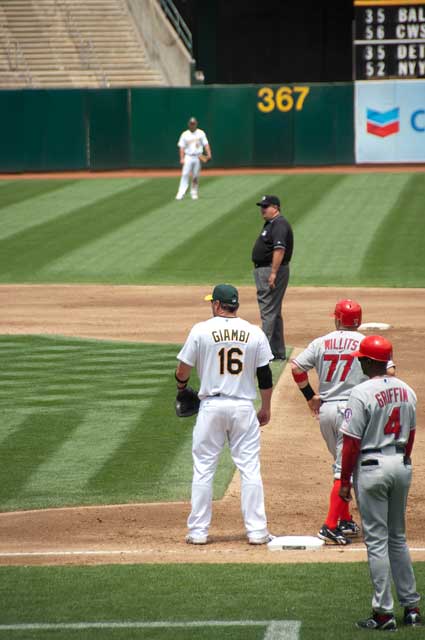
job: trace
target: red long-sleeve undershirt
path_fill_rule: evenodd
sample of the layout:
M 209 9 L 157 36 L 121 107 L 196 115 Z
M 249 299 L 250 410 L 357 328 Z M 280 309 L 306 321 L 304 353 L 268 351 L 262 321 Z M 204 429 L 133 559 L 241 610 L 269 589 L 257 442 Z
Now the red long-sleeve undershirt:
M 341 474 L 341 486 L 351 486 L 351 478 L 360 452 L 361 440 L 344 434 L 343 435 L 342 467 Z
M 413 447 L 415 436 L 416 431 L 417 430 L 413 429 L 410 432 L 408 441 L 406 444 L 406 449 L 405 454 L 407 457 L 411 457 L 411 454 Z

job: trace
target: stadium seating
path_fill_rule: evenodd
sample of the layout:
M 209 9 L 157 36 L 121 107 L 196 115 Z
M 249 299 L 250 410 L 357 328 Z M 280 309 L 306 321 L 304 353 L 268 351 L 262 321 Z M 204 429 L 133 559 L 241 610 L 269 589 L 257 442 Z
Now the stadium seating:
M 74 87 L 159 86 L 166 84 L 163 75 L 159 69 L 153 67 L 148 59 L 141 35 L 134 22 L 125 0 L 14 0 L 0 4 L 0 88 L 35 87 Z

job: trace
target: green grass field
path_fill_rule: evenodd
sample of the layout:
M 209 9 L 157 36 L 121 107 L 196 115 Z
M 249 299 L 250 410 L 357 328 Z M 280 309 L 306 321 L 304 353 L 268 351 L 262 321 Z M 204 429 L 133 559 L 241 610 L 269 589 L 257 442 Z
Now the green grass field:
M 285 213 L 295 228 L 295 248 L 291 277 L 291 285 L 342 285 L 420 287 L 425 283 L 423 216 L 425 197 L 425 174 L 393 173 L 363 174 L 248 175 L 202 178 L 200 200 L 175 202 L 174 198 L 178 182 L 177 178 L 147 179 L 129 178 L 125 179 L 4 181 L 0 183 L 0 282 L 40 282 L 53 283 L 86 282 L 161 284 L 181 284 L 229 281 L 239 284 L 252 284 L 250 251 L 262 224 L 255 202 L 264 193 L 276 193 L 281 197 Z
M 1 369 L 0 374 L 0 406 L 2 417 L 0 432 L 0 509 L 5 510 L 86 504 L 109 504 L 190 499 L 192 473 L 191 440 L 194 418 L 178 419 L 174 411 L 175 386 L 174 373 L 179 345 L 159 345 L 70 339 L 57 337 L 13 336 L 0 336 Z M 215 498 L 221 498 L 235 470 L 227 448 L 221 457 L 215 480 Z M 275 381 L 282 370 L 282 363 L 277 362 L 272 364 Z M 194 374 L 193 385 L 197 388 L 197 378 Z
M 238 285 L 253 284 L 249 252 L 262 224 L 255 201 L 265 193 L 278 193 L 295 231 L 295 251 L 291 275 L 291 285 L 321 285 L 423 287 L 425 283 L 423 216 L 425 197 L 425 174 L 405 173 L 270 175 L 208 177 L 207 170 L 201 180 L 201 200 L 175 202 L 178 178 L 146 179 L 44 180 L 0 181 L 0 283 L 211 284 L 226 280 Z M 173 411 L 175 358 L 180 345 L 158 345 L 11 335 L 0 337 L 0 507 L 3 511 L 65 505 L 189 499 L 191 475 L 191 430 L 194 420 L 177 420 Z M 133 640 L 297 640 L 352 640 L 363 635 L 354 629 L 354 621 L 370 612 L 371 587 L 366 563 L 324 564 L 125 565 L 89 567 L 0 567 L 0 640 Z M 234 470 L 228 452 L 222 457 L 216 479 L 215 498 L 222 496 Z M 424 589 L 425 563 L 415 563 L 419 591 Z M 423 637 L 422 630 L 398 630 L 397 638 Z M 282 369 L 275 363 L 275 380 Z
M 86 567 L 0 567 L 0 590 L 2 606 L 0 612 L 0 640 L 120 640 L 291 640 L 355 640 L 368 634 L 354 628 L 355 621 L 369 614 L 370 582 L 366 563 L 332 564 L 267 565 L 266 564 L 172 565 L 129 565 Z M 421 629 L 403 629 L 401 623 L 396 637 L 401 640 L 424 637 Z M 418 582 L 423 584 L 425 577 L 425 563 L 416 563 Z M 270 628 L 267 621 L 284 621 L 283 625 Z M 400 621 L 401 610 L 397 607 L 395 612 Z

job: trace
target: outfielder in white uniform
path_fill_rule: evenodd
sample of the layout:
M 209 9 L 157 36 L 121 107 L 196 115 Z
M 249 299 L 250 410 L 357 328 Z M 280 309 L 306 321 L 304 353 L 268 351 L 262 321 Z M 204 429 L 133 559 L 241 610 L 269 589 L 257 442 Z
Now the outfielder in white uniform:
M 192 544 L 206 544 L 212 515 L 213 480 L 220 454 L 227 441 L 233 460 L 241 475 L 241 508 L 249 544 L 264 544 L 270 541 L 265 511 L 263 487 L 260 469 L 260 428 L 269 422 L 272 391 L 272 376 L 269 363 L 273 358 L 267 338 L 261 329 L 236 316 L 239 305 L 237 289 L 227 283 L 215 286 L 212 294 L 204 298 L 211 301 L 213 317 L 206 321 L 195 324 L 178 356 L 179 363 L 176 370 L 177 388 L 182 389 L 188 382 L 192 367 L 196 367 L 200 382 L 199 396 L 201 403 L 193 434 L 193 476 L 191 504 L 192 508 L 187 522 L 189 531 L 185 541 Z M 253 404 L 256 394 L 256 377 L 260 389 L 261 407 L 256 414 Z
M 354 470 L 354 488 L 362 520 L 365 543 L 367 547 L 369 568 L 374 590 L 371 617 L 356 623 L 359 628 L 375 630 L 395 630 L 397 625 L 393 612 L 394 603 L 391 588 L 391 575 L 394 581 L 399 602 L 404 608 L 404 625 L 415 626 L 422 624 L 418 605 L 420 597 L 416 589 L 416 582 L 406 541 L 405 526 L 405 511 L 412 475 L 411 456 L 414 440 L 416 420 L 416 396 L 413 390 L 399 378 L 386 376 L 387 363 L 392 357 L 392 344 L 382 336 L 368 336 L 361 341 L 360 348 L 353 355 L 360 359 L 362 370 L 369 379 L 354 388 L 349 398 L 341 431 L 343 435 L 343 448 L 340 496 L 346 500 L 350 500 L 350 477 Z
M 360 527 L 353 521 L 348 503 L 339 497 L 342 443 L 342 436 L 339 432 L 343 419 L 347 401 L 353 387 L 365 379 L 359 363 L 352 355 L 357 350 L 364 335 L 356 331 L 362 320 L 362 310 L 360 304 L 353 300 L 344 299 L 337 302 L 334 312 L 336 330 L 331 332 L 312 341 L 306 349 L 292 360 L 292 372 L 294 379 L 307 401 L 313 416 L 319 419 L 321 433 L 334 460 L 333 469 L 334 481 L 330 497 L 329 510 L 325 521 L 317 536 L 329 543 L 344 545 L 350 543 L 350 537 L 358 535 Z M 319 393 L 315 394 L 309 383 L 307 372 L 315 367 L 319 381 Z M 392 361 L 389 366 L 393 366 Z
M 211 149 L 206 135 L 203 130 L 198 128 L 198 123 L 195 117 L 191 117 L 188 122 L 188 129 L 183 132 L 180 137 L 178 143 L 180 162 L 182 166 L 182 173 L 178 191 L 176 196 L 176 200 L 182 200 L 189 186 L 190 176 L 192 176 L 191 187 L 190 192 L 192 199 L 198 199 L 199 178 L 201 170 L 201 165 L 200 156 L 205 152 L 207 161 L 211 159 Z

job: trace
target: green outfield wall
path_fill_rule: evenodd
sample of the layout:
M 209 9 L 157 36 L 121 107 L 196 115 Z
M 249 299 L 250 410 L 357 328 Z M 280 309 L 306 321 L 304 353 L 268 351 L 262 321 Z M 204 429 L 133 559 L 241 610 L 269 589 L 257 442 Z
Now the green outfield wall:
M 178 166 L 177 140 L 191 115 L 195 115 L 208 136 L 213 152 L 213 167 L 257 167 L 348 164 L 354 163 L 353 85 L 349 83 L 330 84 L 206 86 L 187 88 L 164 88 L 37 90 L 0 90 L 0 171 L 9 172 L 70 170 L 85 169 L 95 170 L 133 168 L 170 168 Z

